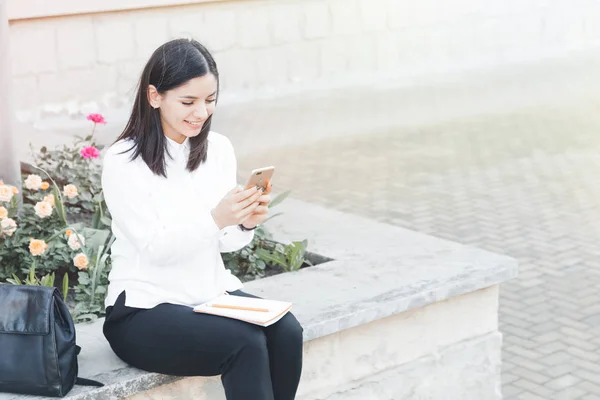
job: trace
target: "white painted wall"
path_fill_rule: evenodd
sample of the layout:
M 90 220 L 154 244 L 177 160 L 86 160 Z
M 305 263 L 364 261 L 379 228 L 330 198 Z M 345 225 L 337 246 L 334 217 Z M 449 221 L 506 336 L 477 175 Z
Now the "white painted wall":
M 17 19 L 20 8 L 14 6 L 19 0 L 11 0 L 15 17 L 11 22 L 12 70 L 15 84 L 14 101 L 20 120 L 30 122 L 56 116 L 79 118 L 81 114 L 93 110 L 126 109 L 141 68 L 153 49 L 170 38 L 191 35 L 207 45 L 214 53 L 222 73 L 223 89 L 222 102 L 283 94 L 289 92 L 364 84 L 385 84 L 391 77 L 419 75 L 423 76 L 506 65 L 552 57 L 568 57 L 572 51 L 594 51 L 600 42 L 600 1 L 585 0 L 276 0 L 199 1 L 195 4 L 121 11 L 101 11 L 57 17 Z M 159 0 L 130 0 L 141 7 L 147 1 L 150 6 Z M 160 0 L 164 6 L 169 0 Z

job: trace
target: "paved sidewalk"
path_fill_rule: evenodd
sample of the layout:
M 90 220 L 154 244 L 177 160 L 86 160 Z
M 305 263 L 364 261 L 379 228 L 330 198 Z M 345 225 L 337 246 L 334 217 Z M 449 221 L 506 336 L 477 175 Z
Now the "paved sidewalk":
M 583 400 L 600 399 L 600 183 L 600 101 L 586 101 L 568 108 L 533 109 L 503 115 L 481 116 L 423 128 L 394 129 L 345 139 L 331 139 L 304 146 L 293 146 L 240 158 L 240 170 L 247 170 L 267 162 L 277 166 L 276 190 L 292 189 L 294 197 L 516 257 L 520 263 L 520 278 L 501 286 L 500 327 L 504 335 L 503 393 L 506 399 Z

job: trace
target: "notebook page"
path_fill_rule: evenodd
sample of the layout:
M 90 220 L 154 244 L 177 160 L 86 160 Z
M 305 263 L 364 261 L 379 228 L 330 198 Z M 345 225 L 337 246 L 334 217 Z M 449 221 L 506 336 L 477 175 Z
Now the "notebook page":
M 292 304 L 287 302 L 271 300 L 250 298 L 232 295 L 223 295 L 215 299 L 195 307 L 193 311 L 228 317 L 263 326 L 268 326 L 276 322 L 284 316 L 291 308 Z M 213 307 L 213 305 L 244 307 L 267 309 L 269 312 L 257 311 L 253 311 Z

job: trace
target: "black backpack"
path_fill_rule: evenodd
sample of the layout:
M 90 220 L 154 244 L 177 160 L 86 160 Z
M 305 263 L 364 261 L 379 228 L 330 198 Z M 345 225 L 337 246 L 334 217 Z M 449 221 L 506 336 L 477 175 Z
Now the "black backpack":
M 104 386 L 98 382 L 77 377 L 78 371 L 77 355 L 81 349 L 76 344 L 75 327 L 72 318 L 57 289 L 50 287 L 0 284 L 0 392 L 7 392 L 56 397 L 64 396 L 77 384 L 96 386 Z

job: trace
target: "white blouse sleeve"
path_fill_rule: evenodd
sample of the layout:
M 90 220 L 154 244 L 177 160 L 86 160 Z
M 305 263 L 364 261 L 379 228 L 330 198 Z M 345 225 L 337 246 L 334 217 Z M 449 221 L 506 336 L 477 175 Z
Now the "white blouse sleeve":
M 118 154 L 110 150 L 103 159 L 102 186 L 105 200 L 113 220 L 113 229 L 118 232 L 140 252 L 159 264 L 170 264 L 188 258 L 200 249 L 217 240 L 219 230 L 209 210 L 196 210 L 192 214 L 186 204 L 170 208 L 166 213 L 155 200 L 145 172 L 138 163 L 129 161 L 130 153 Z
M 221 230 L 219 241 L 220 252 L 225 253 L 236 251 L 248 245 L 253 239 L 254 235 L 254 231 L 242 231 L 236 226 L 227 226 Z M 234 188 L 237 184 L 237 161 L 233 147 L 229 139 L 223 136 L 223 149 L 221 155 L 223 177 L 228 191 Z

